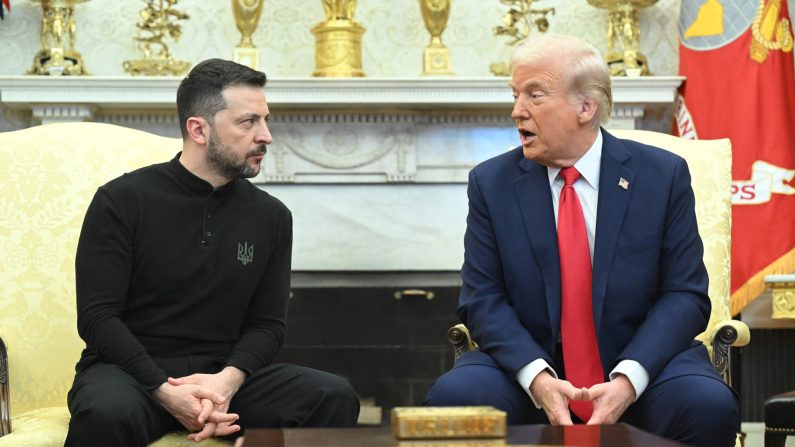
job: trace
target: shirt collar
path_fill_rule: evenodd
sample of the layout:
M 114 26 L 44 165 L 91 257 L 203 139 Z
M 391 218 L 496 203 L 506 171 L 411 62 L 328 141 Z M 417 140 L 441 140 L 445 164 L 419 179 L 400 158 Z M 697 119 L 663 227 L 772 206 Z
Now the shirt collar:
M 179 160 L 182 152 L 178 152 L 168 165 L 168 169 L 180 184 L 196 192 L 208 194 L 214 192 L 223 195 L 234 189 L 241 179 L 234 179 L 228 183 L 216 189 L 211 184 L 190 172 Z
M 600 167 L 603 143 L 603 137 L 600 129 L 594 142 L 581 158 L 575 162 L 574 167 L 580 172 L 581 176 L 593 189 L 598 190 Z M 554 183 L 561 169 L 556 167 L 547 167 L 550 186 Z

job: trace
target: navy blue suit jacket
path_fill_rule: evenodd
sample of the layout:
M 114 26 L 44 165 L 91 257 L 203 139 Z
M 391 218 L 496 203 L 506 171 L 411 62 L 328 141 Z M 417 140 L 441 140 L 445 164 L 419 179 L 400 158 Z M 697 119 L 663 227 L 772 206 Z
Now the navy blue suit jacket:
M 665 150 L 617 138 L 602 129 L 603 139 L 593 263 L 593 310 L 600 354 L 606 376 L 621 360 L 631 359 L 640 363 L 650 374 L 650 386 L 657 380 L 685 374 L 716 375 L 701 344 L 693 338 L 705 329 L 712 308 L 707 294 L 708 280 L 703 261 L 703 247 L 697 227 L 690 176 L 685 160 Z M 480 347 L 514 379 L 518 370 L 535 359 L 544 358 L 559 374 L 563 371 L 553 361 L 560 329 L 561 301 L 560 269 L 554 213 L 546 167 L 524 158 L 520 147 L 479 164 L 470 172 L 468 190 L 469 205 L 459 315 Z M 621 177 L 629 182 L 626 190 L 618 185 Z

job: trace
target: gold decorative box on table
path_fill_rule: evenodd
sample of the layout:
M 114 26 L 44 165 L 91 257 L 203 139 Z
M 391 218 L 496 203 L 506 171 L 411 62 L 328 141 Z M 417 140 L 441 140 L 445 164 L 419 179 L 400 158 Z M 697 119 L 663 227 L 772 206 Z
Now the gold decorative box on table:
M 394 436 L 399 439 L 483 438 L 498 438 L 505 437 L 507 428 L 506 419 L 506 413 L 489 406 L 472 406 L 468 407 L 396 407 L 391 410 L 391 425 Z

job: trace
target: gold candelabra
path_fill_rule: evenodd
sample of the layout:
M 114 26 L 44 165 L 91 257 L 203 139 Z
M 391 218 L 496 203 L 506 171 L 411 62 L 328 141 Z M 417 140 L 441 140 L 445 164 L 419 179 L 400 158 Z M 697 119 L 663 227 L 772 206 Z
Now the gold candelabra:
M 234 61 L 250 67 L 257 70 L 259 66 L 259 51 L 253 43 L 252 36 L 257 27 L 265 1 L 266 0 L 231 0 L 233 13 L 237 27 L 241 34 L 241 40 L 234 51 Z
M 442 43 L 441 36 L 447 24 L 451 9 L 452 0 L 419 0 L 422 17 L 426 28 L 431 35 L 431 43 L 424 49 L 423 56 L 423 75 L 452 75 L 451 65 L 450 50 Z
M 611 76 L 638 76 L 650 74 L 647 58 L 640 51 L 640 32 L 638 14 L 638 10 L 656 3 L 658 0 L 588 0 L 589 5 L 608 10 L 608 23 L 606 35 L 607 49 L 606 60 L 610 68 Z M 620 44 L 621 50 L 615 50 L 616 42 Z
M 33 65 L 27 74 L 40 75 L 84 75 L 89 74 L 86 69 L 80 53 L 75 49 L 76 39 L 76 23 L 74 15 L 74 6 L 89 0 L 32 0 L 33 2 L 40 3 L 43 11 L 41 32 L 40 33 L 41 48 L 34 57 Z
M 315 61 L 316 68 L 312 75 L 318 77 L 361 77 L 366 75 L 362 70 L 361 43 L 361 37 L 365 29 L 353 20 L 356 6 L 356 0 L 322 0 L 326 20 L 316 25 L 311 31 L 316 38 Z
M 503 25 L 495 27 L 494 32 L 496 36 L 507 36 L 511 38 L 506 44 L 508 46 L 514 46 L 524 39 L 528 37 L 533 28 L 544 34 L 550 26 L 546 15 L 555 13 L 555 8 L 546 8 L 536 9 L 532 7 L 535 0 L 500 0 L 502 4 L 510 5 L 509 11 L 502 18 Z M 490 65 L 490 71 L 497 76 L 509 76 L 508 62 L 497 62 Z
M 190 64 L 185 61 L 174 60 L 164 38 L 169 37 L 177 41 L 182 34 L 181 27 L 176 21 L 189 18 L 188 14 L 178 11 L 174 7 L 179 0 L 144 0 L 147 4 L 139 13 L 140 19 L 137 25 L 138 31 L 134 38 L 138 43 L 138 48 L 145 54 L 143 59 L 125 61 L 123 64 L 124 70 L 133 75 L 179 75 L 188 70 Z

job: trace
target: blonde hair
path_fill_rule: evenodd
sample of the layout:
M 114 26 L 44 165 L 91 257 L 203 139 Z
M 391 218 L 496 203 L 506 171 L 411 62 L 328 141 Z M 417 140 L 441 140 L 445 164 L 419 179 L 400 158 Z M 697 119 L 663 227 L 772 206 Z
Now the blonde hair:
M 579 96 L 597 104 L 597 111 L 594 117 L 595 128 L 605 124 L 610 120 L 613 105 L 611 85 L 611 81 L 607 65 L 598 49 L 591 44 L 581 39 L 571 36 L 552 33 L 547 33 L 542 35 L 527 38 L 518 45 L 511 59 L 509 68 L 512 75 L 518 65 L 541 63 L 553 59 L 566 59 L 570 64 L 568 70 L 562 75 L 570 95 Z

